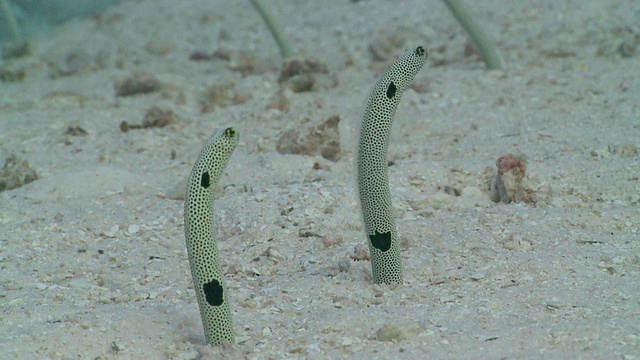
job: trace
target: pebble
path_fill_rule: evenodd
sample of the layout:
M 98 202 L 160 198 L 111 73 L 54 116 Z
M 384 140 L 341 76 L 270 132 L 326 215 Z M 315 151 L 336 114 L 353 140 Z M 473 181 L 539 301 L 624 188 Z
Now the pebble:
M 130 224 L 127 231 L 130 235 L 135 235 L 140 229 L 140 227 L 139 226 L 135 224 Z
M 471 279 L 475 281 L 478 281 L 484 278 L 484 274 L 482 273 L 476 273 L 472 275 L 471 274 Z
M 378 341 L 383 341 L 402 340 L 407 338 L 408 334 L 402 329 L 396 326 L 389 325 L 385 324 L 376 332 L 375 337 Z
M 490 201 L 488 197 L 484 193 L 482 190 L 476 187 L 464 187 L 461 192 L 461 201 L 465 207 L 471 207 L 483 205 L 488 205 Z
M 350 260 L 348 258 L 344 257 L 345 258 L 341 258 L 338 262 L 338 267 L 341 273 L 342 272 L 348 272 L 350 268 L 351 264 Z
M 414 211 L 418 211 L 429 208 L 432 208 L 436 210 L 441 209 L 445 209 L 454 205 L 455 197 L 449 195 L 444 193 L 436 193 L 430 196 L 426 196 L 409 201 L 409 204 Z
M 286 257 L 279 252 L 275 247 L 271 246 L 270 246 L 262 253 L 276 263 L 278 263 L 282 261 L 286 261 Z
M 447 295 L 449 296 L 444 296 L 440 297 L 439 301 L 442 303 L 454 302 L 455 300 L 455 296 L 451 295 Z
M 167 190 L 165 194 L 165 197 L 172 200 L 184 200 L 184 195 L 186 191 L 188 178 L 186 177 L 180 181 Z
M 321 239 L 322 244 L 326 247 L 329 247 L 337 245 L 342 244 L 343 240 L 342 236 L 324 235 Z
M 358 243 L 360 244 L 355 245 L 353 255 L 349 256 L 353 259 L 357 261 L 362 260 L 370 260 L 370 256 L 368 247 L 362 243 Z
M 113 225 L 109 230 L 104 232 L 104 236 L 110 238 L 114 238 L 119 230 L 119 226 L 117 225 Z
M 40 290 L 44 290 L 48 288 L 48 285 L 41 283 L 37 283 L 36 286 L 37 289 Z

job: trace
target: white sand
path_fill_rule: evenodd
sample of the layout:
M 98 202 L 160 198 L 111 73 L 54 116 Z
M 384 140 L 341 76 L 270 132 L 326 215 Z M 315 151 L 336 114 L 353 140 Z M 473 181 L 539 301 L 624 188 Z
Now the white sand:
M 24 82 L 0 83 L 0 161 L 13 152 L 36 169 L 42 179 L 0 195 L 0 355 L 2 359 L 69 359 L 312 358 L 627 359 L 640 359 L 640 156 L 632 151 L 640 145 L 640 47 L 631 57 L 620 56 L 617 46 L 634 38 L 629 29 L 639 31 L 640 5 L 637 1 L 471 1 L 479 21 L 496 42 L 505 64 L 504 72 L 486 72 L 483 63 L 463 54 L 466 35 L 439 0 L 403 1 L 401 7 L 388 0 L 338 1 L 271 0 L 301 56 L 319 58 L 340 81 L 336 88 L 288 95 L 292 108 L 287 112 L 265 108 L 279 89 L 277 82 L 281 60 L 271 35 L 248 1 L 195 1 L 143 0 L 125 3 L 102 14 L 99 19 L 75 20 L 32 42 L 32 56 L 4 62 L 4 67 L 27 70 Z M 365 96 L 386 63 L 373 61 L 368 47 L 391 39 L 398 39 L 389 59 L 420 43 L 431 49 L 430 58 L 414 83 L 421 91 L 407 90 L 398 110 L 389 151 L 391 187 L 404 246 L 405 286 L 394 290 L 371 284 L 369 261 L 351 261 L 350 271 L 339 273 L 337 264 L 365 240 L 355 194 L 352 153 Z M 238 343 L 234 350 L 206 348 L 190 275 L 183 234 L 183 203 L 164 196 L 187 176 L 204 141 L 218 127 L 232 123 L 241 133 L 241 143 L 219 185 L 216 215 L 223 265 L 234 311 Z M 339 114 L 343 157 L 336 163 L 317 157 L 278 154 L 274 148 L 281 132 L 310 120 L 321 121 Z M 527 155 L 527 173 L 540 184 L 538 205 L 491 203 L 485 183 L 498 158 L 509 153 Z M 230 81 L 251 100 L 201 115 L 199 99 L 205 87 Z M 192 50 L 212 52 L 218 48 L 248 52 L 260 62 L 257 71 L 244 76 L 220 59 L 198 62 L 188 60 Z M 163 83 L 163 90 L 151 94 L 115 98 L 114 83 L 139 70 L 153 74 Z M 174 110 L 184 121 L 167 127 L 120 132 L 120 122 L 141 123 L 147 109 L 155 105 Z M 383 342 L 375 334 L 384 326 L 399 327 L 402 338 Z M 298 236 L 307 232 L 344 238 L 340 244 L 326 248 L 318 238 Z M 88 136 L 65 135 L 68 126 L 81 126 Z M 444 185 L 466 190 L 458 197 L 444 194 Z M 268 246 L 278 251 L 284 258 L 262 256 Z M 50 76 L 65 66 L 72 76 Z M 312 170 L 315 161 L 324 169 Z

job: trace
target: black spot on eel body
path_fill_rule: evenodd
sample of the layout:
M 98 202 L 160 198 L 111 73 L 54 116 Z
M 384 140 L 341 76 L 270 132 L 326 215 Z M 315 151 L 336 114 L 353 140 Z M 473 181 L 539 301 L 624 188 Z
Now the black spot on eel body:
M 221 286 L 219 281 L 213 278 L 212 281 L 207 283 L 203 283 L 203 289 L 207 303 L 212 306 L 218 306 L 222 305 L 223 301 L 223 295 L 224 291 L 222 286 Z
M 374 248 L 381 250 L 383 252 L 385 252 L 389 250 L 391 246 L 391 232 L 381 233 L 377 232 L 376 230 L 374 235 L 369 235 L 370 240 Z
M 210 178 L 209 173 L 205 171 L 202 175 L 201 178 L 201 186 L 206 189 L 210 186 Z
M 391 99 L 395 96 L 397 88 L 396 87 L 395 83 L 392 81 L 391 81 L 387 89 L 386 96 L 390 99 Z

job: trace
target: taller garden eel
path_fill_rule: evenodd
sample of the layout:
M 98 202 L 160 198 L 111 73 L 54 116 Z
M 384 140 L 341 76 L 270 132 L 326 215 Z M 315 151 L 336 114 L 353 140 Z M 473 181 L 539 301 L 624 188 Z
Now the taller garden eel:
M 358 148 L 357 166 L 359 195 L 362 212 L 371 258 L 373 278 L 374 283 L 396 284 L 401 286 L 403 279 L 403 273 L 399 250 L 396 226 L 389 188 L 387 154 L 390 133 L 396 109 L 403 93 L 413 80 L 426 61 L 428 55 L 424 47 L 420 46 L 406 52 L 394 62 L 375 85 L 370 95 L 364 112 Z
M 220 129 L 213 134 L 200 153 L 190 175 L 185 196 L 184 213 L 185 236 L 190 266 L 207 343 L 216 346 L 226 341 L 235 345 L 235 336 L 231 311 L 221 269 L 218 260 L 218 254 L 213 217 L 213 195 L 220 176 L 238 143 L 238 132 L 231 127 Z

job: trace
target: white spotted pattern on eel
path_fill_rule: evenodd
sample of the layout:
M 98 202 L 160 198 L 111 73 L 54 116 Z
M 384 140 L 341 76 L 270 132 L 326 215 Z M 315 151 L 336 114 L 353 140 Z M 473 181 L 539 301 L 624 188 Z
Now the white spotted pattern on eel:
M 204 328 L 207 343 L 215 346 L 227 341 L 232 344 L 236 343 L 231 311 L 222 273 L 218 261 L 218 251 L 215 236 L 215 229 L 213 220 L 214 190 L 225 167 L 238 142 L 238 134 L 232 127 L 220 129 L 213 134 L 200 153 L 190 175 L 185 196 L 184 213 L 185 236 L 190 266 Z

